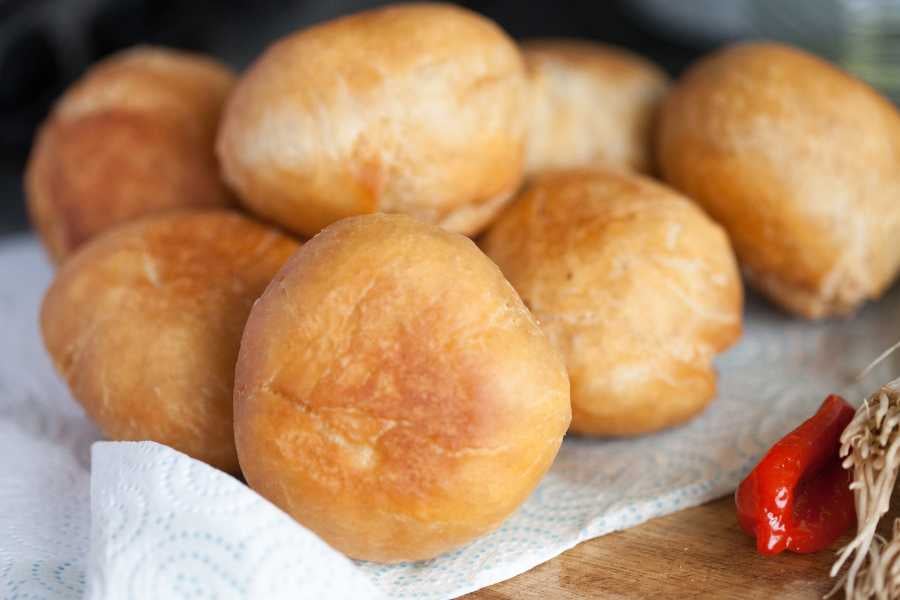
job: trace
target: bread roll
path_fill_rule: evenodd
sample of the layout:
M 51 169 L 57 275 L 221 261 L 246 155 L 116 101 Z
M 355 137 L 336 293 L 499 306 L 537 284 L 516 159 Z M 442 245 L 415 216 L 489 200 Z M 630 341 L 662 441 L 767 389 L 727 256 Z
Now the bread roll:
M 849 313 L 867 299 L 879 297 L 894 278 L 900 262 L 900 117 L 896 108 L 863 83 L 806 52 L 771 43 L 747 43 L 728 48 L 698 62 L 680 80 L 662 108 L 658 149 L 659 162 L 665 179 L 701 204 L 729 233 L 748 280 L 786 310 L 811 318 Z
M 240 81 L 226 109 L 217 147 L 226 178 L 249 210 L 307 237 L 330 223 L 347 216 L 376 212 L 405 213 L 455 232 L 476 234 L 499 210 L 520 181 L 524 151 L 525 101 L 524 69 L 517 47 L 494 23 L 464 9 L 441 4 L 409 4 L 371 10 L 322 24 L 290 35 L 269 48 Z
M 651 180 L 605 168 L 550 172 L 535 179 L 493 225 L 484 239 L 485 252 L 497 263 L 566 360 L 572 388 L 572 432 L 602 435 L 632 435 L 655 431 L 682 422 L 700 412 L 714 396 L 716 376 L 711 363 L 714 355 L 735 342 L 741 331 L 742 290 L 736 264 L 724 232 L 689 201 Z
M 107 437 L 116 440 L 150 440 L 163 443 L 228 472 L 239 472 L 233 438 L 232 411 L 233 374 L 241 333 L 251 306 L 278 269 L 297 248 L 297 243 L 280 233 L 228 210 L 170 212 L 141 219 L 93 239 L 62 266 L 48 291 L 42 307 L 41 325 L 46 347 L 73 394 Z
M 527 497 L 554 459 L 570 420 L 569 387 L 564 365 L 500 271 L 467 239 L 401 215 L 371 215 L 345 219 L 325 229 L 287 263 L 254 307 L 246 327 L 236 368 L 235 433 L 242 470 L 249 485 L 332 545 L 354 558 L 385 562 L 426 559 L 458 547 L 495 528 Z
M 87 239 L 117 224 L 160 210 L 196 206 L 226 206 L 231 198 L 221 180 L 213 149 L 220 112 L 233 81 L 233 74 L 221 64 L 198 55 L 160 48 L 139 47 L 118 53 L 96 65 L 64 94 L 39 132 L 30 157 L 25 180 L 28 206 L 32 221 L 53 261 L 60 262 Z
M 668 77 L 651 62 L 626 50 L 587 41 L 548 39 L 526 41 L 522 48 L 530 85 L 532 106 L 527 139 L 526 172 L 532 174 L 548 169 L 585 166 L 599 161 L 647 172 L 652 168 L 652 126 L 659 103 L 668 85 Z

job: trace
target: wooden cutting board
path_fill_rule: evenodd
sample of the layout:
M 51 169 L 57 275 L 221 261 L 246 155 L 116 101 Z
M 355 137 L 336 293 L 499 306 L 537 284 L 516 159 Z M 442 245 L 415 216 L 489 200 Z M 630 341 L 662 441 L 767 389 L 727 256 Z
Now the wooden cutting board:
M 593 598 L 631 599 L 635 598 L 786 599 L 819 599 L 832 588 L 827 574 L 835 555 L 830 550 L 810 555 L 784 553 L 774 557 L 762 557 L 755 552 L 753 540 L 740 529 L 736 522 L 733 500 L 730 496 L 705 505 L 656 519 L 631 529 L 587 541 L 560 556 L 517 577 L 466 596 L 470 600 L 559 600 Z

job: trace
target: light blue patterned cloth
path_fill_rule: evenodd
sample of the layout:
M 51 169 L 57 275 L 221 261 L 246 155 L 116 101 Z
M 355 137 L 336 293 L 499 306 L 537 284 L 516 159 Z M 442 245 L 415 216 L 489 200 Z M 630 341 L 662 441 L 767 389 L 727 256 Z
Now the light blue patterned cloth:
M 900 296 L 896 292 L 854 320 L 815 324 L 791 320 L 755 303 L 750 307 L 743 341 L 720 361 L 720 395 L 707 412 L 687 425 L 661 434 L 621 441 L 567 438 L 553 468 L 527 502 L 499 530 L 455 552 L 427 562 L 389 566 L 349 562 L 237 480 L 163 446 L 149 443 L 98 443 L 99 436 L 53 372 L 41 344 L 36 323 L 39 301 L 51 274 L 34 240 L 24 237 L 0 244 L 0 575 L 0 599 L 17 600 L 88 598 L 92 600 L 343 598 L 450 598 L 512 577 L 586 540 L 727 494 L 775 439 L 807 417 L 830 391 L 850 391 L 854 401 L 859 395 L 845 386 L 850 377 L 900 335 Z M 871 379 L 872 387 L 891 377 L 891 365 Z

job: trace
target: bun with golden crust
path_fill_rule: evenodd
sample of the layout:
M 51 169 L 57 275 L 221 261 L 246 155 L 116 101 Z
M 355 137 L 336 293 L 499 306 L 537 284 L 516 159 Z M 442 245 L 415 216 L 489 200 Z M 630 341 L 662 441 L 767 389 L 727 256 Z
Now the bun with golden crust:
M 134 221 L 93 239 L 62 266 L 47 293 L 41 311 L 41 327 L 48 352 L 76 398 L 107 437 L 116 440 L 150 440 L 163 443 L 225 471 L 238 472 L 232 421 L 232 383 L 240 337 L 251 306 L 275 273 L 299 245 L 273 229 L 227 210 L 171 212 Z
M 514 42 L 494 23 L 465 9 L 441 4 L 409 4 L 369 10 L 296 32 L 271 46 L 243 76 L 227 106 L 217 145 L 226 178 L 248 209 L 302 235 L 311 236 L 330 223 L 347 216 L 376 212 L 405 213 L 455 232 L 474 234 L 486 225 L 520 182 L 524 150 L 526 95 L 522 59 Z
M 666 180 L 702 205 L 729 233 L 747 278 L 755 287 L 788 311 L 810 318 L 849 313 L 866 300 L 879 297 L 895 277 L 900 260 L 900 116 L 894 106 L 863 83 L 818 58 L 797 49 L 770 43 L 751 43 L 732 46 L 697 62 L 678 82 L 662 108 L 657 149 L 659 164 Z
M 734 343 L 741 331 L 742 290 L 735 260 L 723 230 L 687 199 L 651 180 L 625 172 L 600 167 L 545 173 L 525 188 L 487 233 L 482 246 L 511 282 L 566 361 L 571 382 L 574 432 L 601 435 L 631 435 L 651 432 L 683 422 L 701 411 L 715 395 L 715 373 L 711 362 L 716 353 Z
M 532 105 L 526 156 L 526 172 L 532 174 L 554 168 L 578 167 L 603 162 L 645 172 L 653 170 L 652 130 L 658 106 L 668 86 L 668 77 L 653 63 L 624 49 L 586 41 L 559 39 L 539 39 L 523 42 L 522 47 L 530 86 Z
M 249 485 L 332 545 L 353 558 L 384 562 L 426 559 L 458 547 L 495 528 L 523 502 L 552 463 L 570 421 L 569 387 L 564 365 L 501 272 L 467 239 L 401 215 L 378 214 L 345 219 L 323 230 L 287 263 L 253 308 L 242 341 L 236 371 L 235 398 L 235 434 L 242 469 Z
M 154 212 L 174 208 L 230 205 L 231 197 L 222 182 L 213 149 L 220 113 L 234 77 L 226 67 L 208 58 L 179 51 L 150 47 L 138 47 L 117 54 L 97 64 L 64 94 L 38 133 L 27 167 L 26 188 L 30 216 L 52 260 L 60 262 L 91 237 L 115 225 Z

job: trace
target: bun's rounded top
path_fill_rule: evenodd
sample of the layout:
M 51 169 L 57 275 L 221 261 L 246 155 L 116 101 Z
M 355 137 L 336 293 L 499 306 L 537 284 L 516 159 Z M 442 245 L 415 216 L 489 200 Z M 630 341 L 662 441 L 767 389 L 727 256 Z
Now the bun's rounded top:
M 66 379 L 74 397 L 108 438 L 115 440 L 150 440 L 165 444 L 231 473 L 239 472 L 232 425 L 232 390 L 234 365 L 244 324 L 254 301 L 299 244 L 276 230 L 224 209 L 173 212 L 146 217 L 105 233 L 88 242 L 61 267 L 45 297 L 41 313 L 41 327 L 46 347 L 60 374 Z
M 273 44 L 243 76 L 228 104 L 217 145 L 226 178 L 249 209 L 306 236 L 343 217 L 374 212 L 402 213 L 470 235 L 483 227 L 519 183 L 523 162 L 525 123 L 525 81 L 521 57 L 515 44 L 495 23 L 467 10 L 443 4 L 410 4 L 374 9 L 304 29 Z
M 712 358 L 735 341 L 741 332 L 742 290 L 737 266 L 724 231 L 688 199 L 651 180 L 623 170 L 597 167 L 548 172 L 533 179 L 485 235 L 482 245 L 522 297 L 566 361 L 572 387 L 573 431 L 599 435 L 632 435 L 651 432 L 683 422 L 700 412 L 715 396 L 715 379 Z
M 810 318 L 846 313 L 884 291 L 900 265 L 900 247 L 895 242 L 900 230 L 900 120 L 897 108 L 864 83 L 816 56 L 784 45 L 757 42 L 733 45 L 698 61 L 678 81 L 662 106 L 657 144 L 658 161 L 665 179 L 696 201 L 727 229 L 747 277 L 757 288 L 788 310 Z
M 95 65 L 61 97 L 36 138 L 25 176 L 29 214 L 52 259 L 59 263 L 91 237 L 114 226 L 150 214 L 176 208 L 228 206 L 233 200 L 221 179 L 213 148 L 221 111 L 235 78 L 228 69 L 214 60 L 181 51 L 142 46 L 117 53 Z
M 425 559 L 457 547 L 496 527 L 526 498 L 553 461 L 570 419 L 569 386 L 564 366 L 510 285 L 470 240 L 402 215 L 370 215 L 345 219 L 326 228 L 281 270 L 254 308 L 244 333 L 236 371 L 235 405 L 236 437 L 241 466 L 249 484 L 335 547 L 356 558 L 386 562 Z
M 53 110 L 56 119 L 73 119 L 109 110 L 122 111 L 148 112 L 183 120 L 184 126 L 190 127 L 190 123 L 198 120 L 203 121 L 207 136 L 217 128 L 219 115 L 225 99 L 235 81 L 234 73 L 221 62 L 201 54 L 153 46 L 137 46 L 114 54 L 96 64 L 64 94 Z
M 600 162 L 627 167 L 644 172 L 652 170 L 652 127 L 658 105 L 668 85 L 668 77 L 653 63 L 624 49 L 586 41 L 566 39 L 536 39 L 523 42 L 522 49 L 528 73 L 532 101 L 525 168 L 530 175 L 547 169 L 580 167 Z

